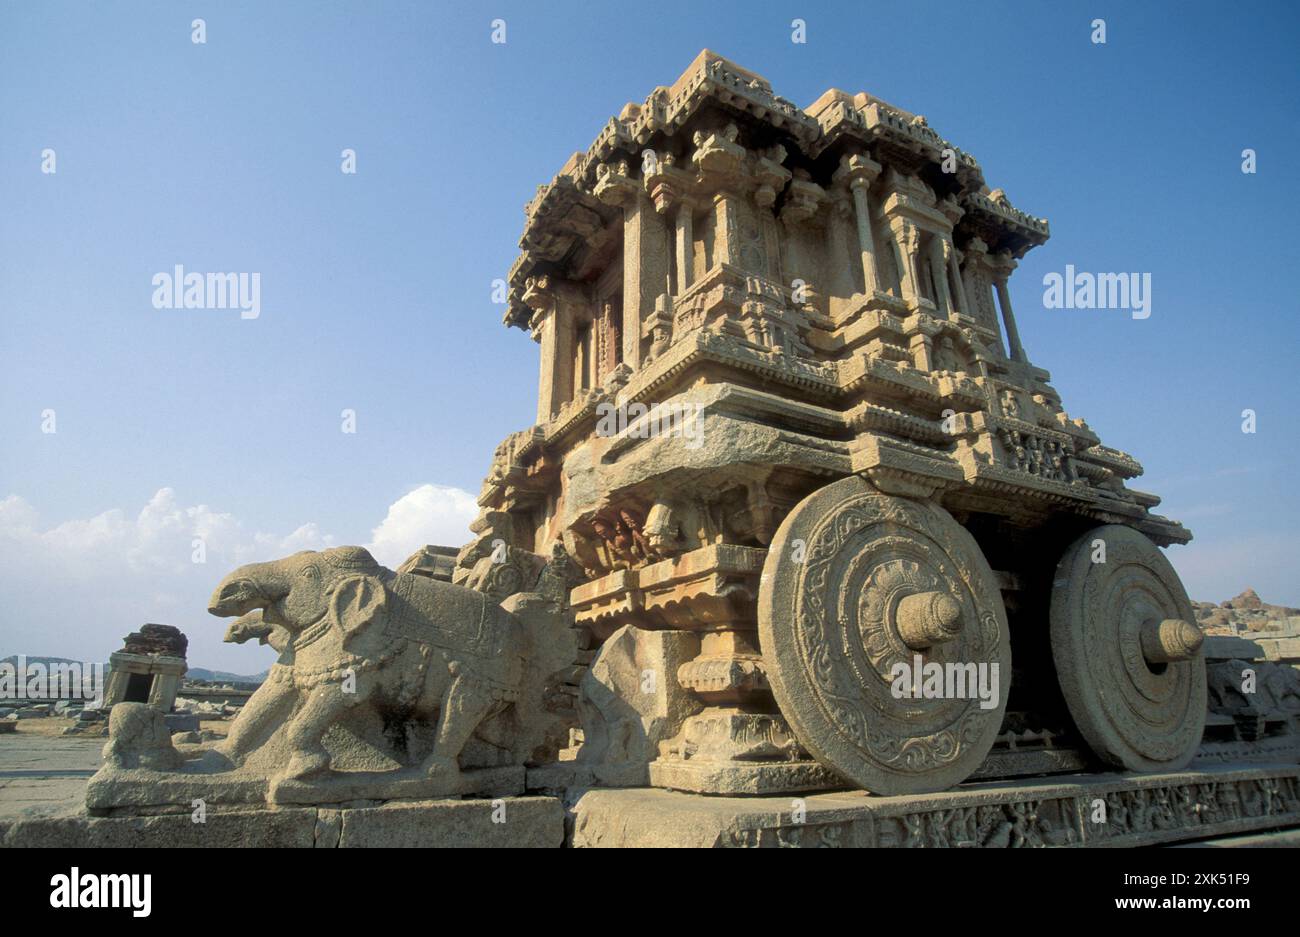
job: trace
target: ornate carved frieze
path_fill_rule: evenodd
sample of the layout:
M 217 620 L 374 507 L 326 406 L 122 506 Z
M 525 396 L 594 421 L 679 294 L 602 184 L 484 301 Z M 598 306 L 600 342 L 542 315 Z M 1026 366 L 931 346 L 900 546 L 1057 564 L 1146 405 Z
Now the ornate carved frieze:
M 1236 772 L 1219 777 L 1192 776 L 1161 784 L 1136 783 L 1083 786 L 1046 785 L 1038 796 L 1021 794 L 995 799 L 976 791 L 950 797 L 934 808 L 909 810 L 901 805 L 841 812 L 841 817 L 821 821 L 814 811 L 805 823 L 794 823 L 789 815 L 746 823 L 722 833 L 717 845 L 737 847 L 798 847 L 1021 848 L 1146 845 L 1220 836 L 1300 822 L 1300 781 L 1291 769 L 1281 769 L 1286 773 Z

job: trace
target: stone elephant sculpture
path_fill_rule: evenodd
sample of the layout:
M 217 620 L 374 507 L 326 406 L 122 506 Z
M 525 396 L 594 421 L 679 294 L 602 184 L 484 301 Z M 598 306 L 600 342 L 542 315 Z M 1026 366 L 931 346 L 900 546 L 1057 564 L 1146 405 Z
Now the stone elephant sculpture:
M 260 645 L 270 645 L 276 652 L 283 652 L 291 639 L 285 630 L 266 623 L 261 609 L 257 609 L 236 619 L 228 627 L 223 639 L 227 643 L 243 644 L 250 640 L 256 639 Z
M 341 547 L 318 552 L 307 550 L 279 560 L 242 566 L 225 577 L 210 599 L 208 612 L 221 617 L 240 616 L 227 633 L 230 640 L 265 639 L 280 651 L 280 660 L 233 725 L 221 751 L 238 766 L 287 717 L 288 761 L 281 778 L 309 778 L 329 770 L 331 761 L 323 736 L 355 706 L 373 706 L 388 720 L 423 719 L 434 721 L 434 746 L 421 766 L 426 777 L 454 782 L 459 775 L 459 754 L 480 723 L 517 701 L 529 646 L 522 622 L 481 592 L 422 576 L 397 573 L 380 566 L 365 549 Z

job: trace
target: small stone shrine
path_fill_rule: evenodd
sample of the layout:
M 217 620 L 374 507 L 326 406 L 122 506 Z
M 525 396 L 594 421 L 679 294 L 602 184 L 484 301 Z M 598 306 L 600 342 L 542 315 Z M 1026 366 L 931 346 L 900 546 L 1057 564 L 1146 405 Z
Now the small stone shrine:
M 111 654 L 104 703 L 106 709 L 123 702 L 142 703 L 168 714 L 172 709 L 183 677 L 187 670 L 186 655 L 189 639 L 174 626 L 150 623 L 125 638 L 123 649 Z

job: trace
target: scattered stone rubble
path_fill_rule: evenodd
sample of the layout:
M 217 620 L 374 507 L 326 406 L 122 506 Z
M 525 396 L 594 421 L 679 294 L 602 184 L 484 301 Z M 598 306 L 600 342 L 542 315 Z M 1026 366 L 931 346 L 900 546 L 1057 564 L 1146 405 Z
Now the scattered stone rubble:
M 188 646 L 188 638 L 174 626 L 157 624 L 146 624 L 137 632 L 133 632 L 125 638 L 122 653 L 146 656 L 185 658 Z
M 200 720 L 224 720 L 238 715 L 242 707 L 211 701 L 204 701 L 194 700 L 179 696 L 176 701 L 174 711 L 180 713 L 196 715 Z
M 1300 760 L 1300 610 L 1264 603 L 1252 588 L 1221 604 L 1197 603 L 1197 618 L 1208 635 L 1205 650 L 1208 679 L 1208 717 L 1200 758 L 1223 761 Z
M 1300 609 L 1264 603 L 1253 589 L 1247 589 L 1236 597 L 1216 605 L 1210 602 L 1194 602 L 1198 624 L 1206 634 L 1218 637 L 1238 638 L 1255 642 L 1265 653 L 1268 660 L 1300 660 Z

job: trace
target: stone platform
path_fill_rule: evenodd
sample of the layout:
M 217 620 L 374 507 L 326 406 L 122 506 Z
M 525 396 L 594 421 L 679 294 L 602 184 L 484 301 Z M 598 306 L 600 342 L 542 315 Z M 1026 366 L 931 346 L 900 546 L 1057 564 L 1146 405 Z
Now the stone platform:
M 525 770 L 521 765 L 467 770 L 457 779 L 455 789 L 449 791 L 446 784 L 429 780 L 418 772 L 336 772 L 316 781 L 283 781 L 272 792 L 267 777 L 238 771 L 222 773 L 186 772 L 163 772 L 145 769 L 104 769 L 89 780 L 86 789 L 86 805 L 93 813 L 123 807 L 151 807 L 189 803 L 198 798 L 210 805 L 261 805 L 269 800 L 279 805 L 330 805 L 362 800 L 434 800 L 451 795 L 473 794 L 477 796 L 500 797 L 524 794 Z
M 1300 841 L 1300 767 L 1292 760 L 1285 764 L 1197 761 L 1191 770 L 1165 775 L 1077 774 L 1012 781 L 968 783 L 948 792 L 912 797 L 878 797 L 856 792 L 817 793 L 800 796 L 719 797 L 643 788 L 578 790 L 571 784 L 563 802 L 569 803 L 568 836 L 561 797 L 496 795 L 477 799 L 390 799 L 385 804 L 340 803 L 330 806 L 220 804 L 208 797 L 206 824 L 193 824 L 189 806 L 123 805 L 90 817 L 85 807 L 88 777 L 98 768 L 100 743 L 84 739 L 22 734 L 0 741 L 0 847 L 63 846 L 243 846 L 318 847 L 388 845 L 623 846 L 823 845 L 1074 846 L 1182 845 L 1223 848 L 1293 845 Z M 495 806 L 504 805 L 504 823 L 492 823 Z M 536 790 L 538 773 L 529 771 L 529 791 Z M 1105 805 L 1104 819 L 1096 822 L 1098 801 Z
M 803 797 L 713 797 L 647 788 L 592 790 L 581 794 L 572 805 L 570 843 L 576 847 L 972 847 L 1111 847 L 1160 845 L 1300 827 L 1300 765 L 1221 766 L 1161 775 L 1100 774 L 963 785 L 949 792 L 884 798 L 859 792 L 809 794 Z
M 508 797 L 492 800 L 393 801 L 382 805 L 341 808 L 296 807 L 208 809 L 204 823 L 195 822 L 189 810 L 133 816 L 90 817 L 86 815 L 0 820 L 0 847 L 17 848 L 48 847 L 175 847 L 367 848 L 376 847 L 440 848 L 457 847 L 556 848 L 564 843 L 564 813 L 559 799 L 548 797 Z

